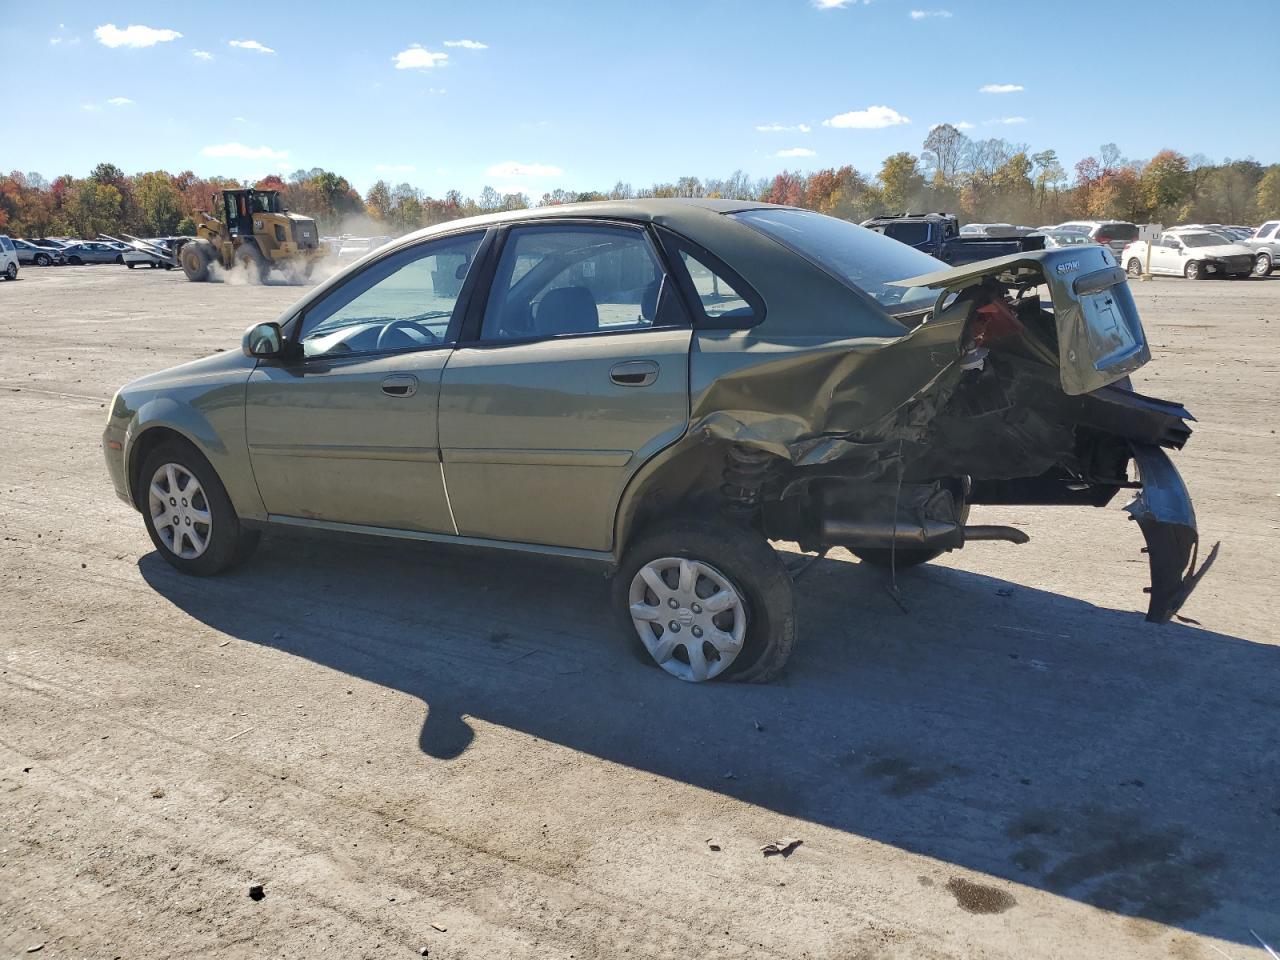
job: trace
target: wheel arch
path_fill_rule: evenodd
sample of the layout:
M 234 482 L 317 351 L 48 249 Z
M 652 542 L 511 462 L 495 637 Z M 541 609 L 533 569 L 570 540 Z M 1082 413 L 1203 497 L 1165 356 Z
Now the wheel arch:
M 634 474 L 624 490 L 615 514 L 613 553 L 620 560 L 628 546 L 641 531 L 655 520 L 687 507 L 703 504 L 713 506 L 718 502 L 727 445 L 725 441 L 704 442 L 699 438 L 687 434 L 681 440 L 657 453 Z

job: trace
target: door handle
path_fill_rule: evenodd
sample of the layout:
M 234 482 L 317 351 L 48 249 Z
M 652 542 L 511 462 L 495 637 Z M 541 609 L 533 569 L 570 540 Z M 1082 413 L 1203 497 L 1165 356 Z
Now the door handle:
M 382 381 L 381 388 L 383 393 L 392 397 L 405 398 L 412 396 L 416 393 L 418 382 L 417 376 L 402 374 L 388 376 Z
M 636 387 L 648 386 L 657 380 L 660 368 L 656 362 L 648 360 L 631 360 L 615 364 L 610 370 L 610 378 L 613 383 L 623 386 Z

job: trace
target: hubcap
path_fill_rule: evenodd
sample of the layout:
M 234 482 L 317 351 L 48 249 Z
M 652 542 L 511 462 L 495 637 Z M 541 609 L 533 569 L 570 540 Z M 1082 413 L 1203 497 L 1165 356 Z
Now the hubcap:
M 1259 275 L 1266 275 L 1270 272 L 1272 264 L 1271 260 L 1267 255 L 1262 255 L 1257 258 L 1255 269 Z
M 656 663 L 670 674 L 685 681 L 700 682 L 714 678 L 727 669 L 741 652 L 747 628 L 746 606 L 739 591 L 722 573 L 704 562 L 685 558 L 666 557 L 653 560 L 641 568 L 632 581 L 629 594 L 630 614 L 640 639 Z
M 158 468 L 152 478 L 149 490 L 149 510 L 154 528 L 167 549 L 182 559 L 196 559 L 207 549 L 211 533 L 211 512 L 201 484 L 188 469 L 178 463 L 167 463 Z

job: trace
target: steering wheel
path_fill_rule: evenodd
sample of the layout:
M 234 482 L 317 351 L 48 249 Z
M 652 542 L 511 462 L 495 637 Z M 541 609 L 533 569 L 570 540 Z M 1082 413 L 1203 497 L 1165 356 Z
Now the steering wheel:
M 439 338 L 431 331 L 420 326 L 415 319 L 403 318 L 391 321 L 383 326 L 379 332 L 376 344 L 376 349 L 391 349 L 390 338 L 395 334 L 412 327 L 416 332 L 426 336 L 428 345 L 440 342 Z M 413 346 L 419 345 L 417 340 L 402 333 L 403 338 Z

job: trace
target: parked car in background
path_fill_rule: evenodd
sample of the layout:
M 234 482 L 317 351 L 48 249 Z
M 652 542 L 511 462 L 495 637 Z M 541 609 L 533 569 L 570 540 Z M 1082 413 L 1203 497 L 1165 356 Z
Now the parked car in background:
M 977 262 L 1027 250 L 1044 249 L 1044 238 L 1037 234 L 1022 236 L 1015 233 L 1002 238 L 979 234 L 962 235 L 963 231 L 954 215 L 942 213 L 881 216 L 864 221 L 862 226 L 908 245 L 948 264 L 955 265 Z M 1019 229 L 1008 225 L 1002 225 L 1011 230 Z
M 1052 228 L 1036 230 L 1036 234 L 1045 237 L 1044 244 L 1047 249 L 1096 243 L 1086 231 L 1078 229 L 1063 229 Z
M 1118 259 L 1127 244 L 1137 240 L 1139 236 L 1139 228 L 1132 222 L 1113 220 L 1102 221 L 1070 221 L 1058 225 L 1058 229 L 1083 229 L 1094 242 L 1109 246 Z
M 1150 270 L 1152 274 L 1183 276 L 1189 279 L 1202 279 L 1215 276 L 1236 279 L 1250 276 L 1254 270 L 1254 254 L 1250 248 L 1241 244 L 1228 241 L 1219 234 L 1201 230 L 1188 229 L 1180 230 L 1175 229 L 1162 233 L 1150 249 Z M 1143 241 L 1136 241 L 1124 247 L 1122 262 L 1128 275 L 1134 277 L 1142 275 L 1147 255 L 1147 244 Z
M 0 235 L 0 275 L 9 280 L 16 280 L 19 272 L 19 259 L 14 243 L 8 236 Z
M 26 239 L 14 239 L 13 242 L 17 251 L 20 263 L 44 266 L 59 264 L 64 261 L 64 257 L 60 249 L 49 246 L 43 246 Z
M 1259 226 L 1253 235 L 1242 243 L 1254 252 L 1254 274 L 1260 276 L 1268 276 L 1280 259 L 1280 220 L 1270 220 Z
M 336 531 L 545 554 L 598 562 L 613 574 L 613 612 L 638 653 L 679 680 L 766 680 L 780 672 L 797 637 L 792 571 L 769 541 L 795 542 L 815 554 L 838 544 L 887 569 L 922 563 L 971 541 L 1027 541 L 1014 527 L 968 524 L 970 503 L 1103 506 L 1124 491 L 1151 553 L 1147 619 L 1167 623 L 1198 580 L 1194 510 L 1166 448 L 1182 448 L 1191 416 L 1181 405 L 1132 393 L 1129 377 L 1150 359 L 1149 345 L 1123 273 L 1106 247 L 1026 252 L 955 269 L 874 231 L 811 211 L 730 200 L 645 199 L 544 207 L 454 221 L 408 235 L 357 261 L 272 319 L 252 323 L 240 347 L 127 383 L 113 396 L 102 439 L 107 469 L 117 494 L 139 513 L 159 557 L 188 575 L 212 575 L 247 559 L 264 527 Z
M 178 264 L 168 238 L 154 238 L 141 241 L 129 246 L 123 253 L 123 261 L 126 268 L 133 269 L 140 265 L 152 268 L 174 269 Z
M 123 253 L 116 245 L 101 241 L 86 241 L 71 244 L 64 249 L 67 264 L 78 265 L 94 263 L 123 263 Z

